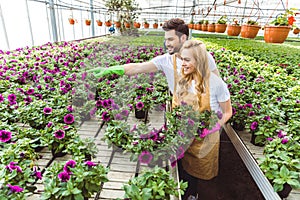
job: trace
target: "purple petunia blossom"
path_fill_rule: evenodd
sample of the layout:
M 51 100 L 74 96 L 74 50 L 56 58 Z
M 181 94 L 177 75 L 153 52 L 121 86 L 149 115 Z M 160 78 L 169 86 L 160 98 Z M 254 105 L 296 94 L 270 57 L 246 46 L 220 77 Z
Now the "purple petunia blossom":
M 108 100 L 104 100 L 100 103 L 102 103 L 102 107 L 107 108 L 109 107 L 109 103 Z
M 106 121 L 110 121 L 110 116 L 108 112 L 103 112 L 102 115 L 102 120 L 108 122 Z
M 115 120 L 122 120 L 123 118 L 123 116 L 119 113 L 115 115 Z
M 131 104 L 127 104 L 127 106 L 128 106 L 130 111 L 133 110 L 133 105 Z
M 7 186 L 10 190 L 12 193 L 19 193 L 23 191 L 24 189 L 21 187 L 17 185 L 15 185 L 7 184 Z
M 264 120 L 270 121 L 271 120 L 270 116 L 266 116 L 265 115 Z
M 67 124 L 72 124 L 75 120 L 74 116 L 72 114 L 68 114 L 64 116 L 64 122 Z
M 284 144 L 288 143 L 289 139 L 288 141 L 288 137 L 287 139 L 286 137 L 282 139 L 281 142 L 283 144 Z
M 209 130 L 205 128 L 201 131 L 200 138 L 204 138 L 205 137 L 209 134 Z
M 250 126 L 250 129 L 254 131 L 255 130 L 256 130 L 258 126 L 258 122 L 254 121 L 256 122 L 252 122 Z
M 277 135 L 279 138 L 284 138 L 287 134 L 287 133 L 281 130 L 280 129 Z
M 193 126 L 194 126 L 195 122 L 191 119 L 189 117 L 188 121 L 188 125 Z
M 250 111 L 248 114 L 248 116 L 252 116 L 256 114 L 255 113 L 254 111 Z
M 10 102 L 15 102 L 16 100 L 16 95 L 14 94 L 9 94 L 8 97 L 7 97 Z
M 47 127 L 50 128 L 53 124 L 53 122 L 48 122 Z
M 138 110 L 142 110 L 144 107 L 144 103 L 142 102 L 138 102 L 137 104 L 136 102 L 136 107 Z
M 50 107 L 45 107 L 43 110 L 44 114 L 47 115 L 51 114 L 52 112 L 52 108 Z
M 128 110 L 123 110 L 121 113 L 121 115 L 126 116 L 128 116 L 129 112 Z
M 85 164 L 89 167 L 97 166 L 97 164 L 91 161 L 86 161 Z
M 24 172 L 23 171 L 21 167 L 15 164 L 19 164 L 16 162 L 10 162 L 9 165 L 6 166 L 6 169 L 9 169 L 11 173 L 14 169 L 15 170 L 20 173 Z
M 31 95 L 34 94 L 34 90 L 35 89 L 31 88 L 27 90 L 26 93 L 27 95 Z
M 58 177 L 61 181 L 61 182 L 65 182 L 69 181 L 70 177 L 70 174 L 68 172 L 64 171 L 60 173 L 59 172 Z
M 277 99 L 276 97 L 276 101 L 280 101 L 278 102 L 282 101 L 282 97 L 278 97 Z
M 180 130 L 178 131 L 178 135 L 180 135 L 182 137 L 184 137 L 184 133 Z
M 69 173 L 70 175 L 71 172 L 69 168 L 74 168 L 76 165 L 76 161 L 72 160 L 69 160 L 69 162 L 68 160 L 64 166 L 63 170 Z
M 62 130 L 56 130 L 58 131 L 54 132 L 54 136 L 58 139 L 59 139 L 59 140 L 64 138 L 65 136 L 65 132 Z
M 8 131 L 4 130 L 0 130 L 0 141 L 5 143 L 11 140 L 11 137 L 12 133 Z
M 274 140 L 273 139 L 272 137 L 269 137 L 265 140 L 270 141 Z
M 223 115 L 224 114 L 220 111 L 217 111 L 217 115 L 218 119 L 222 119 Z
M 148 136 L 149 138 L 150 139 L 154 141 L 157 141 L 158 137 L 158 133 L 154 130 L 150 132 Z
M 4 96 L 3 98 L 2 94 L 0 94 L 0 103 L 4 101 Z
M 146 151 L 143 151 L 139 156 L 138 158 L 140 162 L 144 164 L 148 164 L 152 161 L 153 157 L 153 156 L 150 152 Z

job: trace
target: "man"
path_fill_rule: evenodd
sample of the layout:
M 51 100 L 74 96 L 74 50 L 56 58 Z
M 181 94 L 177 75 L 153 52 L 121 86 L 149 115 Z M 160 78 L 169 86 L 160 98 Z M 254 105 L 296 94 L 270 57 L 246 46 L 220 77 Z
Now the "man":
M 139 63 L 131 63 L 120 66 L 116 66 L 105 69 L 101 68 L 97 68 L 87 71 L 89 72 L 93 72 L 97 78 L 107 74 L 129 75 L 133 75 L 143 73 L 157 72 L 158 70 L 162 70 L 166 76 L 168 83 L 169 89 L 173 94 L 174 83 L 173 54 L 178 53 L 183 43 L 187 40 L 189 36 L 189 32 L 188 25 L 184 23 L 183 19 L 174 18 L 164 23 L 163 27 L 162 27 L 165 32 L 165 43 L 168 53 L 164 54 L 165 55 L 158 56 L 147 62 Z M 209 62 L 209 67 L 211 71 L 217 75 L 219 75 L 219 73 L 214 60 L 212 56 L 208 52 Z M 180 72 L 181 68 L 182 61 L 178 58 L 176 58 L 176 62 L 178 73 Z

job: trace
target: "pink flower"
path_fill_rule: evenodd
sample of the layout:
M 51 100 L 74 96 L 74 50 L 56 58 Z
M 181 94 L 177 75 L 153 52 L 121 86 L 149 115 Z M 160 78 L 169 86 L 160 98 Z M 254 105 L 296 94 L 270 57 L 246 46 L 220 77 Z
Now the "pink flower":
M 153 158 L 153 156 L 150 152 L 146 151 L 143 151 L 139 156 L 138 158 L 140 162 L 145 164 L 149 164 Z

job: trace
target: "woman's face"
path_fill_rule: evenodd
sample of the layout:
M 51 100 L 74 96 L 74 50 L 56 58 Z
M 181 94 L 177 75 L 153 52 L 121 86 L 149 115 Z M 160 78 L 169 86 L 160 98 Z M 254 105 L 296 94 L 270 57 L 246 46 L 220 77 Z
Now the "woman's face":
M 186 75 L 193 73 L 195 70 L 195 60 L 192 55 L 191 51 L 188 49 L 183 49 L 180 56 L 181 56 L 182 61 L 183 61 L 182 63 L 183 73 Z

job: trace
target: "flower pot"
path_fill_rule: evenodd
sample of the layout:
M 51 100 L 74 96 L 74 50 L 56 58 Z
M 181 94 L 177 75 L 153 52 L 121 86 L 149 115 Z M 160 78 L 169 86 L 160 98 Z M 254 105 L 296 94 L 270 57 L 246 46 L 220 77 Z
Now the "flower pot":
M 144 119 L 146 116 L 146 111 L 144 110 L 137 110 L 136 108 L 135 113 L 135 117 L 138 119 Z
M 215 32 L 220 33 L 224 33 L 226 31 L 227 25 L 228 24 L 215 24 Z
M 148 23 L 144 23 L 144 25 L 143 25 L 145 29 L 148 29 L 149 28 L 149 24 Z
M 215 32 L 215 24 L 208 24 L 208 32 Z
M 228 25 L 227 31 L 227 35 L 232 36 L 238 36 L 240 34 L 241 30 L 241 26 L 235 25 Z
M 75 24 L 75 20 L 72 18 L 70 18 L 68 19 L 70 24 L 73 25 Z
M 85 24 L 88 26 L 92 25 L 91 24 L 91 20 L 85 20 Z
M 130 28 L 131 27 L 130 23 L 126 22 L 124 24 L 125 28 Z
M 96 20 L 98 26 L 102 26 L 103 24 L 103 22 L 99 20 Z
M 140 28 L 140 23 L 136 22 L 134 22 L 134 27 L 136 28 Z
M 251 144 L 252 144 L 259 147 L 263 147 L 264 145 L 265 144 L 257 143 L 255 142 L 257 135 L 254 134 L 256 133 L 250 133 L 252 134 L 251 137 L 251 141 L 250 139 Z
M 290 26 L 265 26 L 264 29 L 264 39 L 266 43 L 283 43 L 286 39 L 288 35 L 291 28 Z
M 154 29 L 157 29 L 158 28 L 158 24 L 156 23 L 154 23 L 153 26 Z
M 255 25 L 242 25 L 241 32 L 241 37 L 246 38 L 250 38 L 252 39 L 256 37 L 259 30 L 260 30 L 261 26 Z
M 208 29 L 208 25 L 206 24 L 202 24 L 202 29 L 201 27 L 202 31 L 207 31 Z
M 196 30 L 201 30 L 201 24 L 195 24 L 194 26 Z
M 283 186 L 283 190 L 281 191 L 279 191 L 277 192 L 280 197 L 283 198 L 287 198 L 292 190 L 292 187 L 287 183 L 286 182 Z
M 297 28 L 293 30 L 294 35 L 295 34 L 299 34 L 300 33 L 300 29 L 298 28 Z
M 105 26 L 109 27 L 113 24 L 109 21 L 106 21 L 105 24 Z
M 193 29 L 194 28 L 194 24 L 188 24 L 188 28 L 191 29 Z
M 233 122 L 232 126 L 235 130 L 239 131 L 243 131 L 245 128 L 245 123 L 242 122 L 242 123 Z

